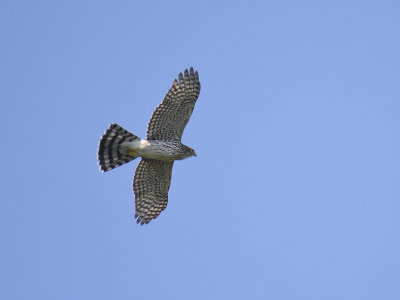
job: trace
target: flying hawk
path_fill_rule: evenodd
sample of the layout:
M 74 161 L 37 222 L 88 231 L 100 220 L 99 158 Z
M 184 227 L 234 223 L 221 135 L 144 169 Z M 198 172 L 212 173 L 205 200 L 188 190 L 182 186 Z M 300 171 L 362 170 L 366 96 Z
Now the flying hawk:
M 193 149 L 181 143 L 181 138 L 186 125 L 189 121 L 200 92 L 200 85 L 198 72 L 191 68 L 179 74 L 179 82 L 176 78 L 161 104 L 154 111 L 148 125 L 146 139 L 141 139 L 114 123 L 106 130 L 99 143 L 98 158 L 101 172 L 105 172 L 131 161 L 138 157 L 142 158 L 136 169 L 133 181 L 133 189 L 135 196 L 135 217 L 141 225 L 146 224 L 157 217 L 166 208 L 168 200 L 168 191 L 170 187 L 172 168 L 175 160 L 180 160 L 197 155 Z

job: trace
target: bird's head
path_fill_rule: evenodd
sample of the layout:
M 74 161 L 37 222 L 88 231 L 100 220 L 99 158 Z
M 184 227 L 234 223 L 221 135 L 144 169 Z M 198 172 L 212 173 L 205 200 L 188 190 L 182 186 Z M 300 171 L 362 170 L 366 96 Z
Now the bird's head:
M 194 149 L 193 149 L 189 147 L 185 146 L 184 153 L 185 151 L 184 156 L 184 158 L 192 157 L 193 156 L 197 156 L 197 155 Z

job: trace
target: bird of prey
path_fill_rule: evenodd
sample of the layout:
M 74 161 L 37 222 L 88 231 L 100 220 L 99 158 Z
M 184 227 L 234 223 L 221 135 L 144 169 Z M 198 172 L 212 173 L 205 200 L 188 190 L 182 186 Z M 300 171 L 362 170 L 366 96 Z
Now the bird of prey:
M 143 225 L 158 217 L 161 212 L 166 208 L 168 200 L 168 192 L 170 187 L 172 168 L 175 160 L 180 160 L 197 155 L 193 149 L 181 143 L 181 139 L 184 129 L 190 118 L 200 91 L 199 73 L 190 67 L 190 71 L 186 70 L 179 74 L 179 81 L 175 80 L 161 103 L 154 111 L 148 125 L 146 139 L 142 139 L 127 131 L 117 124 L 111 124 L 100 139 L 98 153 L 98 158 L 101 172 L 105 172 L 138 158 L 142 158 L 136 169 L 133 181 L 133 189 L 135 196 L 135 216 L 137 223 Z

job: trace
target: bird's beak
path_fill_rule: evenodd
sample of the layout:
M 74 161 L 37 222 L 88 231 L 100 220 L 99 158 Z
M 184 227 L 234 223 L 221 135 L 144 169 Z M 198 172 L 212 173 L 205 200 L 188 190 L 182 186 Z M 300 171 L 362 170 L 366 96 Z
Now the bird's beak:
M 197 155 L 198 154 L 194 153 L 194 156 L 197 157 Z

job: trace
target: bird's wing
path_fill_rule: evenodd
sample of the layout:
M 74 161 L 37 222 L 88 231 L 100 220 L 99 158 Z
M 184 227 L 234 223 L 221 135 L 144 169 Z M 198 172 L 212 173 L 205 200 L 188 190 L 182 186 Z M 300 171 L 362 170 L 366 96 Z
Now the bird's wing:
M 189 120 L 200 92 L 200 85 L 198 72 L 190 68 L 190 72 L 186 69 L 183 76 L 181 72 L 179 75 L 179 82 L 175 79 L 170 89 L 166 95 L 162 103 L 157 107 L 153 113 L 147 128 L 147 140 L 175 140 L 180 141 L 185 127 Z
M 135 196 L 135 208 L 136 210 L 135 217 L 141 225 L 149 223 L 153 219 L 154 219 L 166 208 L 168 200 L 168 192 L 170 185 L 173 162 L 169 162 L 147 159 L 142 159 L 138 165 L 135 174 L 133 182 L 133 188 Z

